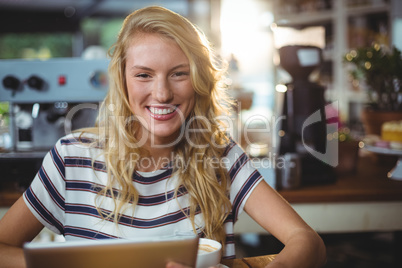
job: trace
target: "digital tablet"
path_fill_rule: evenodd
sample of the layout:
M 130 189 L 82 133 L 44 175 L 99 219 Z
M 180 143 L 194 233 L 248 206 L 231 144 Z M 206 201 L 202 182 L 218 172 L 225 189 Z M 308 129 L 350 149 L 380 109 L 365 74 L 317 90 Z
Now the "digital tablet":
M 68 242 L 51 242 L 47 243 L 33 242 L 24 244 L 23 249 L 26 263 L 28 268 L 106 268 L 117 267 L 122 268 L 145 267 L 164 267 L 168 261 L 174 261 L 188 266 L 195 267 L 196 262 L 199 237 L 195 236 L 162 237 L 149 239 L 113 239 L 91 240 Z

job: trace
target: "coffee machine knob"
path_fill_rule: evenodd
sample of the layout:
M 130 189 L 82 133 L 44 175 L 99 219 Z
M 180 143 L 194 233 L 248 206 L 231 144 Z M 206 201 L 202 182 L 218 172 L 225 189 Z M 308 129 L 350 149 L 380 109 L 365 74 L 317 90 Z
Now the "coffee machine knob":
M 19 89 L 20 85 L 21 84 L 19 79 L 11 75 L 9 75 L 5 77 L 2 82 L 3 82 L 3 86 L 7 89 L 11 90 L 16 91 Z
M 37 76 L 33 75 L 34 76 L 29 77 L 27 81 L 28 86 L 34 89 L 39 90 L 43 89 L 44 85 L 44 80 L 41 78 Z

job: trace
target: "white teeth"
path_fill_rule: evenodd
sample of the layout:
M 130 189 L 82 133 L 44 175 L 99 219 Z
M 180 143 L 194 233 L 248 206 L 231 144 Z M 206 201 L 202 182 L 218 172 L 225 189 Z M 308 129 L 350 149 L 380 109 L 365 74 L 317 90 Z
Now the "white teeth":
M 151 113 L 160 115 L 164 115 L 172 113 L 174 110 L 175 109 L 167 108 L 169 109 L 163 108 L 165 109 L 160 109 L 155 107 L 151 107 L 148 109 L 152 112 Z

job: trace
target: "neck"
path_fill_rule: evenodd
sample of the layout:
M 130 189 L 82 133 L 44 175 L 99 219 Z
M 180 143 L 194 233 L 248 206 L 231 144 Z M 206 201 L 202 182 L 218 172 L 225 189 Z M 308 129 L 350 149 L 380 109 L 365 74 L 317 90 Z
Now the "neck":
M 138 171 L 142 171 L 147 172 L 158 170 L 165 166 L 169 163 L 174 159 L 174 153 L 173 155 L 174 150 L 177 145 L 177 139 L 172 140 L 172 137 L 166 138 L 160 137 L 156 137 L 151 134 L 142 146 L 142 148 L 146 150 L 148 154 L 141 156 L 137 169 Z M 142 135 L 141 131 L 137 132 L 137 136 L 141 137 Z
M 137 170 L 140 171 L 149 172 L 161 169 L 171 162 L 174 158 L 174 147 L 172 146 L 166 147 L 168 146 L 159 146 L 154 144 L 150 147 L 149 144 L 145 144 L 143 148 L 147 150 L 147 154 L 142 156 L 139 160 Z

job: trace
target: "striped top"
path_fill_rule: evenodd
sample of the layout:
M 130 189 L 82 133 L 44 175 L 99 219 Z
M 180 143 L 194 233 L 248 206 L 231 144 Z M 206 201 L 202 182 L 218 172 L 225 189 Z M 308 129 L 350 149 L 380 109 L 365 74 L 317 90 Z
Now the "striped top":
M 134 186 L 139 194 L 139 201 L 134 213 L 129 209 L 124 211 L 117 227 L 113 221 L 102 220 L 96 208 L 109 212 L 114 206 L 113 199 L 100 197 L 96 193 L 107 184 L 107 174 L 104 159 L 101 148 L 87 146 L 77 141 L 71 134 L 60 139 L 55 146 L 45 157 L 41 167 L 30 186 L 23 195 L 26 204 L 39 221 L 55 233 L 64 235 L 66 240 L 89 239 L 120 238 L 162 236 L 192 232 L 193 228 L 191 222 L 181 210 L 188 208 L 189 197 L 185 188 L 181 186 L 177 199 L 173 198 L 177 182 L 177 175 L 172 175 L 173 168 L 169 166 L 163 169 L 151 172 L 135 172 L 132 179 Z M 235 142 L 231 142 L 226 149 L 223 162 L 228 170 L 231 182 L 230 189 L 230 200 L 232 204 L 232 210 L 225 223 L 227 241 L 223 258 L 235 258 L 235 252 L 233 227 L 249 195 L 254 188 L 262 179 L 260 173 L 252 166 L 249 158 Z M 204 226 L 202 214 L 198 213 L 195 217 L 195 223 L 200 233 Z M 89 138 L 80 142 L 92 142 Z

